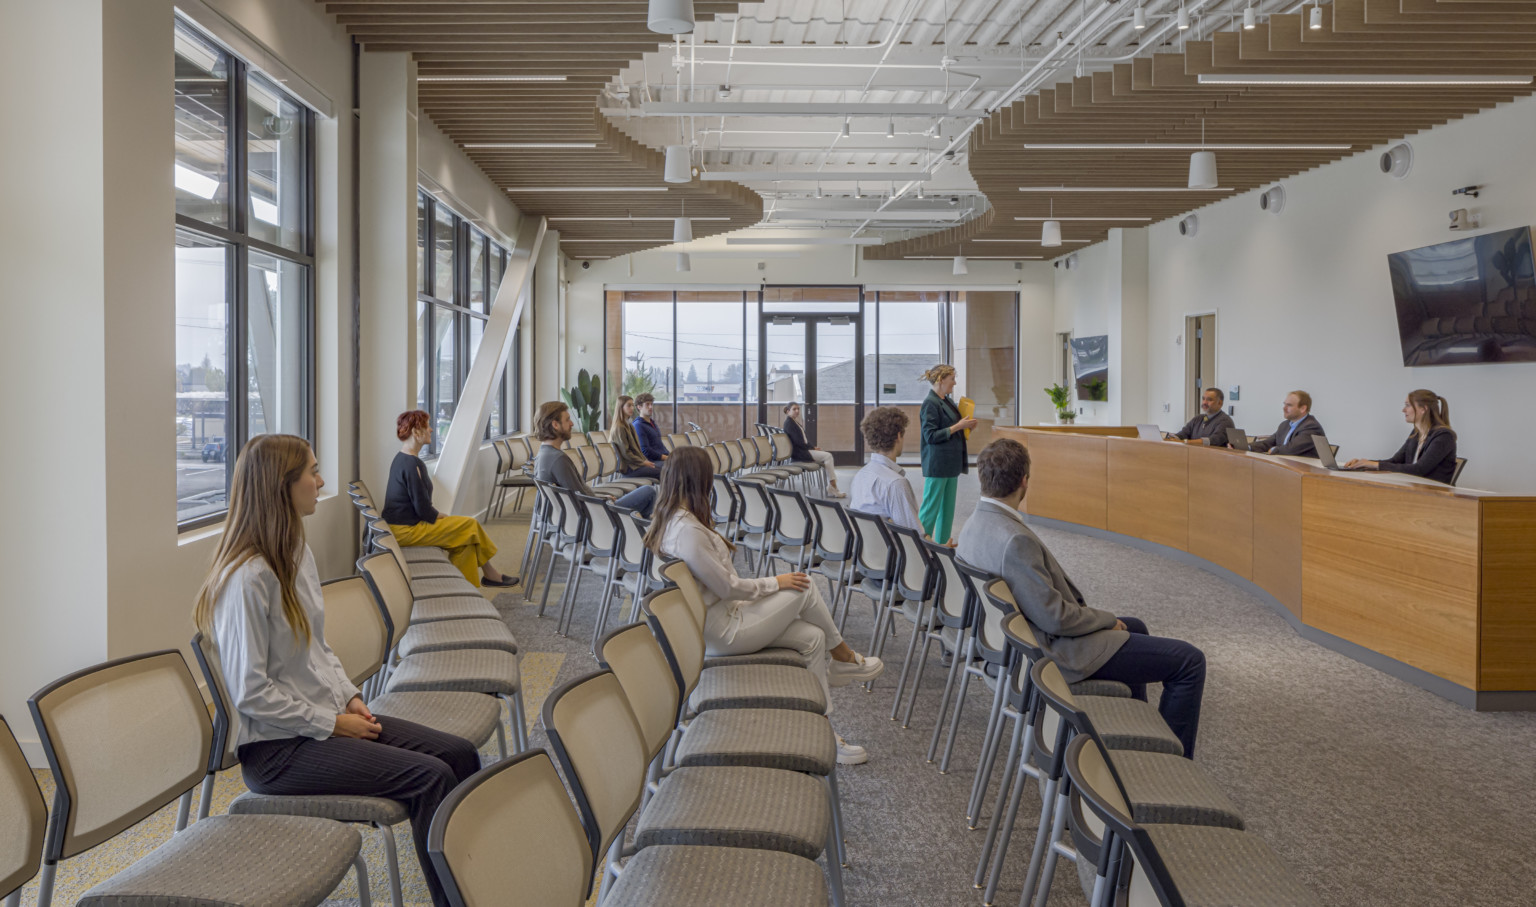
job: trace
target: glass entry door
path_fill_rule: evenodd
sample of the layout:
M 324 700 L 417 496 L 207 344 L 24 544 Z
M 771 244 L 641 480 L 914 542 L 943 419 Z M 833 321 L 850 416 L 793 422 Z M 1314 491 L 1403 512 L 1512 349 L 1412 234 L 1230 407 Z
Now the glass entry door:
M 863 415 L 864 378 L 861 321 L 857 314 L 764 314 L 760 317 L 758 421 L 780 427 L 785 417 L 782 407 L 792 402 L 799 402 L 809 444 L 832 453 L 839 465 L 857 465 L 863 462 L 863 443 L 858 427 Z

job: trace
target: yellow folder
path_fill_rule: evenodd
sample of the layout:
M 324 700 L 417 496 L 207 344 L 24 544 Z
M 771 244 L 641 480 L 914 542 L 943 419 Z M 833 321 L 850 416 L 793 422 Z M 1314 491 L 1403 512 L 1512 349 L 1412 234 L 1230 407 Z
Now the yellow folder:
M 965 397 L 961 397 L 958 402 L 958 409 L 962 419 L 973 417 L 976 407 L 975 403 L 971 398 Z M 968 428 L 965 432 L 967 440 L 969 437 L 970 431 Z

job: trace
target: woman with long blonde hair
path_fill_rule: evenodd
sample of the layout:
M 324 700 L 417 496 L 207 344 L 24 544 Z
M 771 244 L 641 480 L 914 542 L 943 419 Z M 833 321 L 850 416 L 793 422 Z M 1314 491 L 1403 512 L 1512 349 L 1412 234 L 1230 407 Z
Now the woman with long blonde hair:
M 919 417 L 920 433 L 920 459 L 924 480 L 922 501 L 919 515 L 924 533 L 940 544 L 953 544 L 952 537 L 958 477 L 968 471 L 965 431 L 976 427 L 979 422 L 974 418 L 962 417 L 957 405 L 950 397 L 957 380 L 957 370 L 951 365 L 941 363 L 929 369 L 921 376 L 932 388 L 921 405 Z
M 235 463 L 223 536 L 196 602 L 193 620 L 216 646 L 226 688 L 234 706 L 236 742 L 245 783 L 253 792 L 270 795 L 348 795 L 386 798 L 407 805 L 417 852 L 435 906 L 449 904 L 428 856 L 427 838 L 433 813 L 453 788 L 480 768 L 476 748 L 467 740 L 406 721 L 372 714 L 325 639 L 323 601 L 315 560 L 305 540 L 303 518 L 313 514 L 324 482 L 308 441 L 292 435 L 259 435 L 246 444 Z
M 619 473 L 626 478 L 640 478 L 657 479 L 661 476 L 659 467 L 645 456 L 637 434 L 632 423 L 635 417 L 634 399 L 627 395 L 620 395 L 617 399 L 614 416 L 609 433 L 609 440 L 616 448 L 619 460 Z
M 686 446 L 675 449 L 664 465 L 655 511 L 644 541 L 646 546 L 662 558 L 681 558 L 698 581 L 707 607 L 703 630 L 707 655 L 714 656 L 742 655 L 778 646 L 798 650 L 822 685 L 831 711 L 830 688 L 874 679 L 885 667 L 878 657 L 859 655 L 844 642 L 828 608 L 808 574 L 796 572 L 761 578 L 744 578 L 737 574 L 733 561 L 734 547 L 713 529 L 709 500 L 714 466 L 704 448 Z M 837 760 L 843 764 L 859 764 L 868 760 L 865 748 L 847 743 L 839 734 Z
M 1456 474 L 1457 444 L 1456 434 L 1450 425 L 1448 401 L 1428 389 L 1417 389 L 1407 395 L 1402 410 L 1405 421 L 1414 427 L 1405 442 L 1391 458 L 1383 460 L 1351 459 L 1345 467 L 1403 473 L 1452 484 Z

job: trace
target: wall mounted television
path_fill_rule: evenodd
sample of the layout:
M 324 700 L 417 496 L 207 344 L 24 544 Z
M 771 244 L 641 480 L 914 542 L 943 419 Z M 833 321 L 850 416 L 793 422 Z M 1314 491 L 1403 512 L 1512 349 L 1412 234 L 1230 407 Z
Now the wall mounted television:
M 1533 256 L 1530 226 L 1468 237 L 1388 256 L 1404 366 L 1424 366 L 1536 361 L 1536 261 Z
M 1108 401 L 1108 359 L 1107 354 L 1108 334 L 1071 339 L 1073 371 L 1078 400 L 1089 401 Z

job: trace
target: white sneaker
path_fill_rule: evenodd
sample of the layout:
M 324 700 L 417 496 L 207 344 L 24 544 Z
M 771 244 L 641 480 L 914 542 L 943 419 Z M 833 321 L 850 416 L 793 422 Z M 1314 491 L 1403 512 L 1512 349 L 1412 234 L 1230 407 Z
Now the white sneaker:
M 840 734 L 836 736 L 837 745 L 837 763 L 843 765 L 854 765 L 863 764 L 868 761 L 868 752 L 864 747 L 847 743 Z
M 853 662 L 832 661 L 829 670 L 828 681 L 829 687 L 840 687 L 872 680 L 883 672 L 884 664 L 879 657 L 856 655 Z

